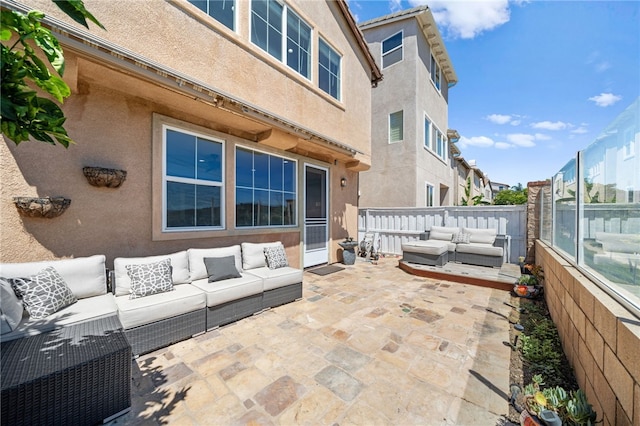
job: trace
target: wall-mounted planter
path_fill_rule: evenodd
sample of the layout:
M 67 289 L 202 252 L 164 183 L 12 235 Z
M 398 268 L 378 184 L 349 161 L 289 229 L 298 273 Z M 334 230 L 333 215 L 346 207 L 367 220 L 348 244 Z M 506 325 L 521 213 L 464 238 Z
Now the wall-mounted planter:
M 88 182 L 92 185 L 98 187 L 116 188 L 122 185 L 126 178 L 127 172 L 123 170 L 114 169 L 99 167 L 84 167 L 83 172 Z
M 14 202 L 20 214 L 27 217 L 31 217 L 54 218 L 59 216 L 64 213 L 71 203 L 71 200 L 61 197 L 14 197 Z

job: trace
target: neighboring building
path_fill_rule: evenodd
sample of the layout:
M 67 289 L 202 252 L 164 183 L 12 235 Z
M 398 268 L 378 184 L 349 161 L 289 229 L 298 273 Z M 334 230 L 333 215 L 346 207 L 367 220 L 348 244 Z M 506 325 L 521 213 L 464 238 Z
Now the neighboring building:
M 423 6 L 374 19 L 360 24 L 361 29 L 373 55 L 382 68 L 385 78 L 372 93 L 372 165 L 369 170 L 360 174 L 360 207 L 406 207 L 451 205 L 455 204 L 454 187 L 454 167 L 449 156 L 448 123 L 448 89 L 457 83 L 457 77 L 429 7 Z
M 491 192 L 491 183 L 488 176 L 477 167 L 475 160 L 467 160 L 460 155 L 460 150 L 456 147 L 452 150 L 452 154 L 455 161 L 454 194 L 455 197 L 452 204 L 460 206 L 464 204 L 463 199 L 471 200 L 476 196 L 481 195 L 484 202 L 491 203 L 493 199 Z M 469 180 L 471 183 L 470 192 L 467 198 L 467 189 Z
M 25 11 L 32 7 L 47 13 L 45 23 L 55 29 L 66 55 L 65 79 L 73 91 L 64 104 L 67 131 L 77 144 L 67 149 L 38 142 L 0 143 L 1 191 L 1 262 L 17 262 L 105 254 L 109 265 L 115 257 L 172 253 L 192 247 L 218 247 L 242 242 L 283 241 L 292 267 L 338 261 L 339 240 L 357 235 L 358 173 L 371 167 L 371 88 L 382 76 L 344 0 L 332 1 L 276 1 L 272 0 L 87 2 L 86 7 L 107 29 L 84 29 L 66 16 L 49 0 L 27 0 L 20 2 L 3 2 L 3 6 Z M 64 196 L 72 201 L 66 213 L 54 219 L 20 217 L 12 201 L 14 196 Z M 118 189 L 91 187 L 83 175 L 84 166 L 98 166 L 127 170 L 126 182 Z
M 494 198 L 497 193 L 503 190 L 508 190 L 510 187 L 510 185 L 502 183 L 494 182 L 492 181 L 490 186 L 492 194 L 492 198 Z

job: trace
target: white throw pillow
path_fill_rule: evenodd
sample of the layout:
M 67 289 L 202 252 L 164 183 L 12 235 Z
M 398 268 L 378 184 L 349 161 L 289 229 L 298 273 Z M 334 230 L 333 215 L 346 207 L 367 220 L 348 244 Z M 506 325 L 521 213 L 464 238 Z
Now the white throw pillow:
M 452 240 L 453 243 L 465 244 L 469 244 L 471 235 L 467 233 L 463 232 L 459 232 L 455 234 L 454 233 Z
M 267 247 L 276 247 L 283 244 L 279 241 L 271 243 L 242 243 L 242 259 L 243 263 L 242 266 L 244 270 L 248 270 L 267 266 L 264 250 Z

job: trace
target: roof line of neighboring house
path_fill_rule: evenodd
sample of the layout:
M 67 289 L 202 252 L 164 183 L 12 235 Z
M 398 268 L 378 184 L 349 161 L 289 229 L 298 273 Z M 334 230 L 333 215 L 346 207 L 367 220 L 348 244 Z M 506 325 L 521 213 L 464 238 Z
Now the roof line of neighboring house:
M 362 29 L 367 29 L 411 18 L 415 18 L 420 23 L 420 27 L 434 55 L 440 63 L 441 68 L 446 77 L 450 87 L 454 86 L 458 82 L 458 78 L 437 25 L 428 6 L 424 5 L 409 9 L 404 10 L 363 22 L 358 26 Z
M 73 26 L 53 17 L 46 15 L 42 22 L 49 26 L 59 34 L 58 39 L 72 48 L 106 62 L 126 69 L 132 72 L 165 85 L 171 90 L 178 91 L 212 106 L 224 109 L 235 114 L 244 113 L 256 119 L 268 122 L 269 124 L 303 139 L 321 142 L 339 149 L 351 155 L 365 153 L 355 148 L 318 133 L 302 125 L 293 122 L 283 117 L 265 110 L 255 105 L 175 70 L 101 38 L 89 32 Z M 3 0 L 3 7 L 27 14 L 31 9 L 12 0 Z M 239 110 L 226 109 L 227 104 L 236 104 Z
M 350 11 L 346 0 L 337 0 L 337 3 L 348 23 L 361 49 L 365 55 L 371 69 L 371 80 L 373 87 L 376 87 L 378 82 L 382 80 L 383 76 L 380 69 L 375 60 L 362 33 L 351 12 Z

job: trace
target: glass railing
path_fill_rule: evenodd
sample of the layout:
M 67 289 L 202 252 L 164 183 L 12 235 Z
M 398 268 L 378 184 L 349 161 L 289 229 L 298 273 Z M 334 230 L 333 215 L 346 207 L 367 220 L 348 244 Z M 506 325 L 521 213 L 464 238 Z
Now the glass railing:
M 570 160 L 552 179 L 550 194 L 543 192 L 541 207 L 541 239 L 548 243 L 611 294 L 636 313 L 640 313 L 640 97 L 605 129 L 596 140 Z

